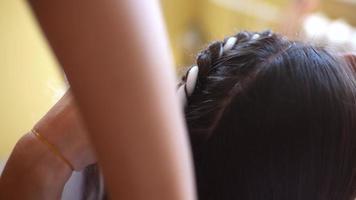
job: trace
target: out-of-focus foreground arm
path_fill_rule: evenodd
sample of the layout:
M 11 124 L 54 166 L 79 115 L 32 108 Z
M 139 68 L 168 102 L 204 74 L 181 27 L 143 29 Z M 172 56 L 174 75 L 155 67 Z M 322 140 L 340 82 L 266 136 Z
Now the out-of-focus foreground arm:
M 174 76 L 170 53 L 158 1 L 154 0 L 143 1 L 139 0 L 88 0 L 84 1 L 76 0 L 29 0 L 30 4 L 46 36 L 68 78 L 98 155 L 99 162 L 103 169 L 103 173 L 109 190 L 109 195 L 114 199 L 152 199 L 189 200 L 195 198 L 194 180 L 190 151 L 182 115 L 175 93 Z

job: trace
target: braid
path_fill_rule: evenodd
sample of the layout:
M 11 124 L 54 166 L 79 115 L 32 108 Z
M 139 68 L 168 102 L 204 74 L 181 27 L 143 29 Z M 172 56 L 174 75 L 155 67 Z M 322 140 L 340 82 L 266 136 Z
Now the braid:
M 237 48 L 246 48 L 246 46 L 250 46 L 254 44 L 258 43 L 258 40 L 262 40 L 274 36 L 271 31 L 266 31 L 258 33 L 259 32 L 250 32 L 244 31 L 236 34 L 230 37 L 225 38 L 223 41 L 217 41 L 212 43 L 204 50 L 199 53 L 196 60 L 197 64 L 199 68 L 199 74 L 200 80 L 204 82 L 204 77 L 208 76 L 212 69 L 220 62 L 225 60 L 235 54 L 234 50 Z M 230 48 L 226 48 L 228 41 L 233 38 L 235 39 L 233 44 Z
M 186 117 L 191 137 L 199 137 L 191 141 L 198 141 L 207 139 L 211 134 L 218 123 L 226 108 L 227 109 L 232 99 L 246 88 L 253 79 L 257 72 L 257 64 L 268 61 L 274 55 L 281 51 L 281 49 L 274 48 L 276 43 L 283 44 L 279 46 L 286 46 L 288 42 L 278 35 L 274 34 L 270 31 L 258 32 L 250 32 L 244 31 L 236 34 L 221 41 L 217 41 L 212 43 L 205 49 L 199 53 L 196 60 L 199 71 L 197 84 L 193 94 L 189 99 L 188 106 L 186 109 Z
M 225 38 L 223 41 L 216 41 L 212 43 L 205 49 L 198 53 L 196 61 L 199 68 L 199 77 L 201 78 L 206 77 L 209 73 L 211 68 L 215 65 L 220 61 L 221 61 L 223 56 L 229 55 L 229 51 L 233 50 L 234 47 L 250 41 L 257 41 L 257 39 L 270 37 L 273 35 L 271 31 L 267 30 L 269 31 L 264 31 L 259 33 L 257 32 L 248 32 L 246 31 L 240 32 L 230 37 Z M 235 40 L 232 46 L 226 49 L 226 47 L 228 40 L 234 38 Z M 182 82 L 177 86 L 179 86 L 185 82 L 187 73 L 184 74 L 186 75 L 182 77 Z
M 199 199 L 248 199 L 252 200 L 271 199 L 280 200 L 284 199 L 343 200 L 355 199 L 355 161 L 356 149 L 355 122 L 356 117 L 355 78 L 350 69 L 334 55 L 325 49 L 301 42 L 290 41 L 282 36 L 266 31 L 261 33 L 251 32 L 240 32 L 221 41 L 213 42 L 197 56 L 198 75 L 194 90 L 189 97 L 185 109 L 185 113 L 194 161 L 197 187 Z M 350 64 L 354 57 L 345 57 Z

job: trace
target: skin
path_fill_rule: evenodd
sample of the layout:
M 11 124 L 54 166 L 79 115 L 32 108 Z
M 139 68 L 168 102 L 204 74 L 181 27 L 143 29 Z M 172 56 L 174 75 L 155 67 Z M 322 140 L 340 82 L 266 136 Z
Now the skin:
M 45 199 L 60 199 L 63 188 L 65 183 L 69 178 L 72 172 L 65 163 L 52 154 L 52 152 L 48 151 L 48 148 L 41 143 L 31 134 L 26 134 L 16 145 L 7 163 L 0 180 L 0 199 L 22 199 L 26 200 Z
M 0 199 L 60 199 L 63 188 L 70 176 L 72 171 L 67 164 L 66 164 L 32 133 L 27 133 L 17 143 L 6 165 L 0 180 Z M 75 170 L 80 170 L 89 165 L 96 162 L 96 158 L 89 140 L 88 139 L 86 130 L 83 125 L 75 103 L 69 90 L 49 111 L 33 128 L 36 130 L 52 144 L 57 147 L 62 154 L 73 166 Z
M 33 128 L 37 131 L 51 143 L 55 145 L 66 159 L 68 159 L 73 166 L 75 171 L 79 171 L 83 169 L 87 166 L 96 162 L 96 157 L 91 144 L 88 137 L 88 132 L 83 124 L 81 116 L 79 114 L 77 106 L 70 91 L 68 91 L 49 111 Z
M 157 1 L 127 1 L 105 0 L 100 1 L 58 0 L 54 1 L 36 0 L 30 3 L 45 34 L 67 76 L 73 92 L 90 139 L 93 145 L 112 199 L 181 199 L 188 200 L 195 199 L 195 192 L 191 156 L 181 110 L 175 93 L 174 74 L 166 36 Z M 17 145 L 6 167 L 0 183 L 0 194 L 17 199 L 58 199 L 64 184 L 53 181 L 63 176 L 67 180 L 70 174 L 68 166 L 53 161 L 59 159 L 50 154 L 46 158 L 48 151 L 31 136 L 26 135 Z M 43 123 L 39 122 L 36 127 L 49 140 L 54 143 L 58 142 L 58 147 L 73 164 L 77 170 L 94 160 L 92 156 L 82 156 L 86 159 L 78 162 L 78 153 L 71 145 L 60 143 L 75 137 L 67 132 L 69 127 L 77 127 L 67 120 L 70 116 L 70 109 L 54 115 L 54 122 Z M 28 148 L 27 140 L 37 143 L 38 148 L 28 152 L 20 149 Z M 41 176 L 35 182 L 40 182 L 36 188 L 28 185 L 35 176 Z M 54 184 L 41 186 L 46 181 Z M 59 173 L 47 173 L 52 170 Z M 80 143 L 79 147 L 86 146 Z

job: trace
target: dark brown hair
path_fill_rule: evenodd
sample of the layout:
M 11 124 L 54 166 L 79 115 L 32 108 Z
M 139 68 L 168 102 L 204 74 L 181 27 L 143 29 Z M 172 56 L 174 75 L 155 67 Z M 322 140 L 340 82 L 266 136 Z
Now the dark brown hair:
M 199 199 L 229 200 L 233 199 L 252 200 L 350 200 L 355 197 L 356 137 L 356 85 L 355 74 L 342 56 L 330 53 L 327 49 L 300 42 L 290 41 L 282 36 L 267 31 L 259 33 L 260 37 L 255 39 L 252 32 L 240 32 L 235 35 L 237 42 L 232 49 L 224 52 L 221 57 L 220 50 L 227 40 L 212 43 L 197 56 L 199 71 L 197 86 L 189 98 L 185 112 L 193 153 Z

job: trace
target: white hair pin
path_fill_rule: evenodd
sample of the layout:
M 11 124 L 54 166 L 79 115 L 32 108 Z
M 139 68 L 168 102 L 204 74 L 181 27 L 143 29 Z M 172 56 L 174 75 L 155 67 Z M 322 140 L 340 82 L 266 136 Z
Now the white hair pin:
M 237 38 L 235 37 L 231 37 L 229 38 L 228 38 L 223 48 L 223 50 L 224 52 L 232 49 L 235 44 L 236 44 L 237 40 Z
M 256 33 L 256 35 L 255 33 L 252 37 L 252 40 L 256 40 L 256 39 L 260 38 L 260 35 Z
M 186 82 L 179 87 L 177 92 L 181 103 L 184 107 L 187 103 L 188 97 L 191 96 L 195 89 L 198 77 L 199 70 L 198 66 L 193 66 L 187 71 L 186 78 Z M 221 57 L 225 51 L 229 51 L 233 48 L 237 41 L 237 37 L 231 37 L 226 40 L 226 41 L 224 45 L 220 48 L 219 57 Z M 260 34 L 255 33 L 252 37 L 253 40 L 260 38 Z
M 187 104 L 187 100 L 189 96 L 193 93 L 197 82 L 199 69 L 198 66 L 192 66 L 188 71 L 186 77 L 186 82 L 182 85 L 179 88 L 177 92 L 182 105 L 184 106 Z

